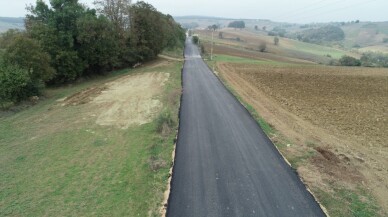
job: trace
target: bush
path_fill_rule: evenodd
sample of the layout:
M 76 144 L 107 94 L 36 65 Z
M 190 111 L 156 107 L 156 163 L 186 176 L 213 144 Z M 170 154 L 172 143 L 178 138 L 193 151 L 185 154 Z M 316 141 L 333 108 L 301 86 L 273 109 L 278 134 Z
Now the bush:
M 361 66 L 361 61 L 353 57 L 348 56 L 344 55 L 346 56 L 342 56 L 339 60 L 339 64 L 342 66 Z
M 363 66 L 372 67 L 388 67 L 388 54 L 384 54 L 379 52 L 369 52 L 367 53 L 363 53 L 361 59 L 360 59 Z
M 388 38 L 384 38 L 383 41 L 383 43 L 388 43 Z
M 16 66 L 2 64 L 0 67 L 0 105 L 3 109 L 7 105 L 18 102 L 31 96 L 34 95 L 35 89 L 34 85 L 31 80 L 29 76 L 27 71 Z
M 265 42 L 262 42 L 259 46 L 259 51 L 261 52 L 265 52 L 267 47 Z
M 194 44 L 198 44 L 199 42 L 199 37 L 195 35 L 195 36 L 192 37 L 192 40 Z
M 156 131 L 164 135 L 169 133 L 174 126 L 175 124 L 175 122 L 172 115 L 170 110 L 163 110 L 159 115 L 156 120 Z

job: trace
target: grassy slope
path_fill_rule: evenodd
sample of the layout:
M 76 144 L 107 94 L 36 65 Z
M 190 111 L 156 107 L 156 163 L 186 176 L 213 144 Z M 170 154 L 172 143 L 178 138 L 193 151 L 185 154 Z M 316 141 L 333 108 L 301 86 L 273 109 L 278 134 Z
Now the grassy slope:
M 376 205 L 375 200 L 372 195 L 361 186 L 358 189 L 350 191 L 341 187 L 333 186 L 336 190 L 333 192 L 326 192 L 317 188 L 311 189 L 317 198 L 328 210 L 331 216 L 379 216 L 379 209 Z M 221 78 L 225 85 L 247 109 L 270 138 L 275 137 L 277 138 L 274 143 L 277 147 L 285 156 L 293 168 L 297 169 L 300 165 L 308 163 L 308 159 L 314 156 L 316 152 L 309 152 L 302 156 L 290 154 L 287 148 L 287 144 L 293 143 L 280 132 L 273 128 L 261 117 L 254 107 L 247 103 L 245 99 L 241 97 L 225 79 Z M 214 61 L 207 61 L 210 67 L 214 68 L 215 61 L 226 62 L 259 65 L 265 64 L 281 66 L 291 65 L 288 63 L 259 61 L 252 59 L 221 55 L 216 55 Z
M 103 127 L 95 125 L 93 120 L 84 117 L 82 107 L 73 106 L 67 107 L 55 106 L 56 100 L 85 88 L 101 84 L 128 74 L 147 72 L 147 67 L 134 70 L 125 70 L 117 72 L 107 78 L 97 79 L 67 88 L 52 89 L 48 91 L 49 98 L 26 110 L 7 117 L 0 118 L 0 216 L 44 216 L 145 216 L 150 213 L 158 213 L 158 209 L 163 198 L 163 192 L 166 185 L 175 135 L 175 130 L 163 137 L 156 132 L 157 121 L 143 125 L 123 130 L 112 127 Z M 165 109 L 169 109 L 173 112 L 175 123 L 177 123 L 178 104 L 168 104 L 168 97 L 171 93 L 180 89 L 180 74 L 181 63 L 151 69 L 153 71 L 170 72 L 170 81 L 166 84 L 162 99 Z M 165 166 L 156 171 L 150 170 L 150 159 L 165 162 Z
M 251 50 L 258 50 L 258 47 L 261 42 L 266 42 L 267 46 L 267 52 L 277 55 L 285 57 L 296 58 L 314 62 L 319 63 L 329 63 L 330 58 L 338 59 L 344 55 L 348 55 L 358 57 L 359 55 L 354 53 L 334 48 L 299 41 L 285 38 L 280 38 L 280 42 L 278 46 L 273 45 L 273 37 L 265 35 L 261 33 L 256 33 L 248 31 L 235 31 L 228 29 L 226 30 L 219 30 L 229 39 L 218 39 L 218 33 L 215 34 L 214 40 L 216 44 L 221 45 L 226 45 L 241 49 L 247 48 L 247 47 Z M 211 33 L 208 31 L 200 31 L 200 36 L 203 40 L 208 42 L 211 41 Z M 237 37 L 239 37 L 242 41 L 238 42 L 237 40 L 231 40 Z M 332 58 L 327 57 L 329 56 Z

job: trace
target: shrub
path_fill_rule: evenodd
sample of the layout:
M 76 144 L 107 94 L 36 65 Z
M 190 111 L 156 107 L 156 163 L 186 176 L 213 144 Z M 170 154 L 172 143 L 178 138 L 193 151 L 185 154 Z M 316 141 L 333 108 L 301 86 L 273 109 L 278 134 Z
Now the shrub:
M 172 115 L 170 110 L 166 109 L 160 113 L 156 120 L 156 131 L 161 134 L 164 135 L 169 134 L 167 133 L 171 132 L 171 128 L 173 128 L 175 124 L 175 122 Z
M 198 44 L 199 42 L 199 37 L 195 35 L 195 36 L 192 37 L 192 40 L 194 44 Z
M 259 51 L 261 52 L 265 52 L 267 47 L 265 42 L 262 42 L 259 46 Z
M 348 56 L 344 55 L 346 56 L 342 56 L 339 60 L 339 64 L 342 66 L 361 66 L 361 61 L 353 57 Z
M 372 67 L 388 67 L 388 54 L 384 54 L 379 52 L 369 52 L 367 53 L 363 53 L 361 59 L 360 59 L 363 66 Z
M 383 43 L 388 43 L 388 38 L 384 38 L 383 41 Z
M 7 105 L 15 103 L 34 95 L 34 91 L 30 91 L 35 89 L 33 82 L 32 83 L 27 71 L 16 66 L 2 64 L 0 67 L 0 105 L 3 109 Z

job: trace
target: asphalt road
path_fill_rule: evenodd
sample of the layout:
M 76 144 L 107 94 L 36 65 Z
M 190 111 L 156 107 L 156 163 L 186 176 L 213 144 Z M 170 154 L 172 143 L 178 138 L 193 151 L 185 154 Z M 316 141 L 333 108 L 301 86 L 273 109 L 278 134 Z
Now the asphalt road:
M 213 74 L 200 57 L 198 50 L 188 39 L 186 43 L 185 56 L 186 60 L 183 71 L 183 92 L 179 135 L 177 143 L 175 165 L 173 171 L 172 186 L 166 215 L 172 217 L 209 216 L 213 217 L 240 216 L 299 216 L 325 216 L 319 206 L 295 173 L 280 155 L 272 143 L 246 110 Z

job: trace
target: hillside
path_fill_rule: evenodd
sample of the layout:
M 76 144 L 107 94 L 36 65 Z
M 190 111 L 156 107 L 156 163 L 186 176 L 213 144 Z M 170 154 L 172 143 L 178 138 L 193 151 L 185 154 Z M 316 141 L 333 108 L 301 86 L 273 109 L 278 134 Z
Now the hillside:
M 4 17 L 0 17 L 0 33 L 7 31 L 9 29 L 24 29 L 24 18 L 20 17 L 18 18 Z
M 236 20 L 241 20 L 245 22 L 246 30 L 257 33 L 257 34 L 268 35 L 270 32 L 285 31 L 285 37 L 296 39 L 298 34 L 303 32 L 303 31 L 316 29 L 330 25 L 340 27 L 343 31 L 345 35 L 345 39 L 335 43 L 323 43 L 327 46 L 332 46 L 339 47 L 346 50 L 352 50 L 360 52 L 360 53 L 370 51 L 388 52 L 388 22 L 363 22 L 365 21 L 358 22 L 354 21 L 348 22 L 324 23 L 302 24 L 288 23 L 276 22 L 264 19 L 237 19 L 212 17 L 194 16 L 186 16 L 182 17 L 175 17 L 176 21 L 180 23 L 186 28 L 205 29 L 209 26 L 215 24 L 222 28 L 227 27 L 230 22 Z M 257 25 L 257 30 L 254 29 Z

